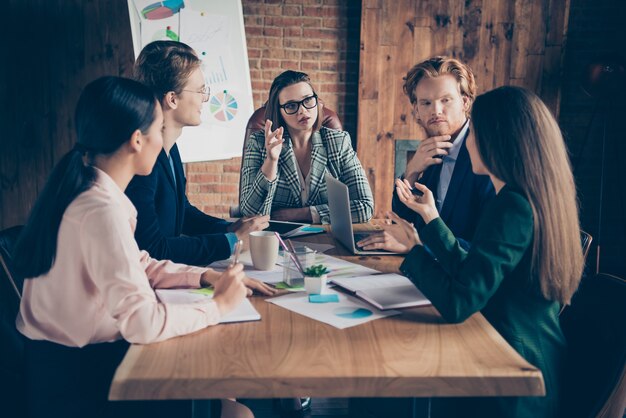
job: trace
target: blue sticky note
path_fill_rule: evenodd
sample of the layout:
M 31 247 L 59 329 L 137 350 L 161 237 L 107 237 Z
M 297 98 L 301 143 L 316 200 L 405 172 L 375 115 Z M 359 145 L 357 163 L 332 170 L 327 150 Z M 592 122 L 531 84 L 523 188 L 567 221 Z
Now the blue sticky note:
M 325 231 L 324 228 L 318 227 L 307 226 L 300 229 L 300 231 L 305 232 L 323 232 Z
M 339 299 L 337 294 L 310 294 L 309 297 L 309 302 L 312 303 L 322 303 L 339 302 Z

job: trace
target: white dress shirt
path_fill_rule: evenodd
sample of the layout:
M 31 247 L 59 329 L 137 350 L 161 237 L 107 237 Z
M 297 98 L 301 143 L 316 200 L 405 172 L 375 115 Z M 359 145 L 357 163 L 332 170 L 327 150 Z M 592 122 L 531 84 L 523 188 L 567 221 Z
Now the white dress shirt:
M 448 151 L 448 155 L 443 156 L 442 160 L 442 164 L 439 181 L 437 186 L 436 201 L 437 208 L 440 212 L 448 191 L 451 180 L 458 155 L 464 141 L 469 131 L 469 120 L 467 120 L 452 144 L 452 146 Z

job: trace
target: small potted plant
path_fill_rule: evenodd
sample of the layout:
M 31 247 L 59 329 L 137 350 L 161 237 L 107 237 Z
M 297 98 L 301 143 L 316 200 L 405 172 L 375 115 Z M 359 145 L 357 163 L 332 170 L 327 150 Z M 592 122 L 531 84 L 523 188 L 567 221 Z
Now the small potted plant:
M 313 265 L 309 267 L 304 270 L 304 286 L 307 293 L 312 294 L 322 294 L 326 288 L 327 280 L 327 275 L 330 271 L 324 265 L 320 264 L 321 265 Z

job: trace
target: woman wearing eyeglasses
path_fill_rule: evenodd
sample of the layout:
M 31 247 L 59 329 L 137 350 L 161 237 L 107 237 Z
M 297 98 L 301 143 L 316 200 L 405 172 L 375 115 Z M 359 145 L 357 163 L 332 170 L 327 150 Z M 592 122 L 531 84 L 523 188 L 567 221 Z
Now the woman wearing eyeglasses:
M 352 147 L 348 132 L 333 130 L 322 126 L 323 108 L 306 73 L 288 70 L 276 77 L 272 84 L 266 108 L 266 122 L 264 131 L 255 132 L 249 140 L 242 166 L 242 187 L 240 207 L 243 215 L 270 214 L 272 219 L 313 223 L 329 223 L 329 213 L 324 172 L 328 172 L 348 186 L 352 219 L 354 223 L 367 222 L 373 215 L 373 196 L 363 169 Z

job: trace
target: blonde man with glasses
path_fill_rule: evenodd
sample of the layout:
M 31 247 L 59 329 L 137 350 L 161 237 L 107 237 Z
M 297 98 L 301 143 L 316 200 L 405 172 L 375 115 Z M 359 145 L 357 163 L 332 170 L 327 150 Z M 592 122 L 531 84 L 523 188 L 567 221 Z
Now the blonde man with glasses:
M 203 213 L 189 202 L 185 193 L 186 181 L 180 156 L 176 143 L 184 126 L 196 126 L 200 124 L 203 103 L 209 100 L 210 92 L 200 68 L 201 62 L 191 47 L 179 42 L 169 41 L 156 41 L 147 45 L 140 54 L 134 66 L 134 78 L 152 89 L 161 102 L 164 116 L 163 130 L 163 147 L 152 173 L 147 176 L 135 176 L 125 192 L 138 210 L 138 216 L 135 237 L 140 247 L 158 259 L 169 259 L 176 262 L 195 265 L 206 265 L 214 261 L 229 258 L 234 250 L 235 243 L 239 240 L 247 241 L 250 232 L 261 230 L 268 226 L 268 216 L 252 217 L 232 223 Z M 247 278 L 247 286 L 270 295 L 273 290 L 261 283 Z

